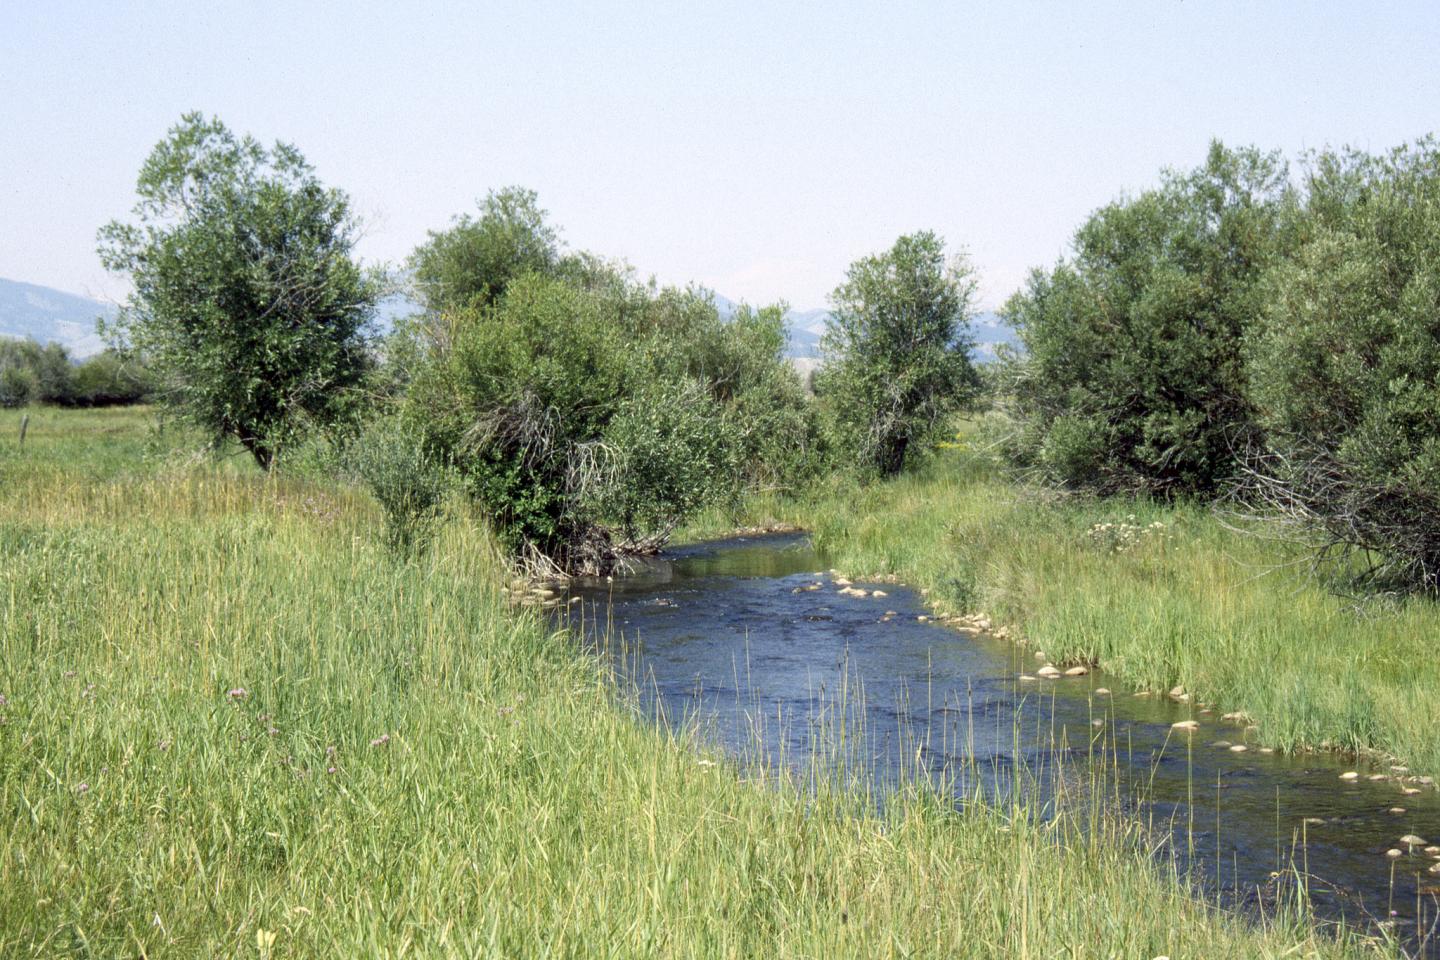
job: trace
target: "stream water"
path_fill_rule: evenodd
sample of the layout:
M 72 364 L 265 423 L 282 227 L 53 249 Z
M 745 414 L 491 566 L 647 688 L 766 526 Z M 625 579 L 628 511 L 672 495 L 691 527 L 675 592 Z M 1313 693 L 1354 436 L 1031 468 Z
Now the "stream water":
M 1362 924 L 1385 922 L 1428 957 L 1440 886 L 1440 852 L 1425 854 L 1423 846 L 1440 843 L 1440 793 L 1386 767 L 1369 767 L 1331 755 L 1266 753 L 1244 728 L 1165 697 L 1139 697 L 1102 672 L 1055 680 L 1020 681 L 1039 666 L 1030 652 L 1010 643 L 929 621 L 923 598 L 903 586 L 858 582 L 854 585 L 885 597 L 840 595 L 825 562 L 802 535 L 730 539 L 676 549 L 613 581 L 577 581 L 571 618 L 637 688 L 645 709 L 668 724 L 698 726 L 702 735 L 744 759 L 801 770 L 842 757 L 880 785 L 922 769 L 963 798 L 979 786 L 1001 794 L 1023 776 L 1028 790 L 1053 791 L 1058 757 L 1093 763 L 1101 753 L 1121 803 L 1172 837 L 1171 848 L 1214 895 L 1251 910 L 1268 902 L 1278 874 L 1301 870 L 1318 915 Z M 1174 722 L 1195 719 L 1200 727 L 1187 735 L 1171 728 Z M 1402 836 L 1426 838 L 1412 849 Z

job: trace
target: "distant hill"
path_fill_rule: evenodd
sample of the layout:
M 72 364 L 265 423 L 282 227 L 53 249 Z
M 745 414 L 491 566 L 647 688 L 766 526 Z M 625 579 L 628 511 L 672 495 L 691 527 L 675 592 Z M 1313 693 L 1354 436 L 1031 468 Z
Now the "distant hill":
M 113 306 L 84 297 L 42 286 L 0 278 L 0 336 L 34 339 L 42 343 L 57 342 L 66 347 L 74 358 L 83 358 L 102 351 L 104 344 L 96 331 L 96 322 L 99 317 L 113 318 L 116 310 Z

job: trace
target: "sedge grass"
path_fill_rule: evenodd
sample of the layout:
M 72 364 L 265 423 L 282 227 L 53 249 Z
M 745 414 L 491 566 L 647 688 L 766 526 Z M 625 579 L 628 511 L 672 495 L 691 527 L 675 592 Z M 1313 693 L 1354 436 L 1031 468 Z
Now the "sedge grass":
M 1251 925 L 1197 900 L 1165 865 L 1145 856 L 1143 834 L 1117 817 L 1039 817 L 1022 802 L 969 804 L 963 812 L 918 785 L 878 806 L 842 787 L 757 786 L 730 763 L 702 762 L 699 745 L 637 720 L 632 702 L 569 635 L 503 605 L 504 562 L 480 526 L 458 509 L 425 555 L 399 563 L 383 549 L 376 509 L 354 492 L 201 462 L 177 469 L 143 459 L 144 414 L 46 414 L 22 450 L 0 449 L 0 957 L 614 956 L 1333 957 L 1363 954 L 1374 945 L 1315 931 L 1298 911 Z

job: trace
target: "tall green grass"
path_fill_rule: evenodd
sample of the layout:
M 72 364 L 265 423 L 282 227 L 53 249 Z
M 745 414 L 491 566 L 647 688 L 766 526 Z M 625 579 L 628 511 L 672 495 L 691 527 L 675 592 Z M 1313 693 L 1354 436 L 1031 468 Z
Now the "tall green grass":
M 499 590 L 507 569 L 481 527 L 457 508 L 426 554 L 398 563 L 381 543 L 379 511 L 359 493 L 220 465 L 147 460 L 143 413 L 65 414 L 35 426 L 24 450 L 0 445 L 0 957 L 615 956 L 1332 957 L 1371 949 L 1316 933 L 1296 912 L 1255 927 L 1197 901 L 1163 864 L 1144 856 L 1144 836 L 1129 822 L 1095 812 L 1044 820 L 1023 804 L 972 804 L 963 814 L 919 786 L 877 808 L 840 785 L 761 785 L 691 743 L 641 722 L 614 678 L 536 616 L 507 610 Z
M 763 501 L 746 505 L 751 519 L 773 517 L 807 527 L 835 564 L 854 574 L 893 573 L 929 591 L 936 606 L 957 613 L 984 612 L 1057 662 L 1097 662 L 1112 674 L 1139 687 L 1165 691 L 1178 684 L 1218 710 L 1245 712 L 1255 719 L 1263 742 L 1289 750 L 1319 747 L 1390 755 L 1422 772 L 1440 773 L 1440 649 L 1440 604 L 1423 598 L 1390 599 L 1347 596 L 1335 580 L 1315 575 L 1302 548 L 1271 539 L 1262 525 L 1243 532 L 1204 506 L 1170 506 L 1136 501 L 1060 500 L 1014 486 L 963 449 L 947 451 L 920 473 L 863 487 L 839 482 L 797 502 Z M 730 521 L 718 513 L 708 519 L 712 532 Z

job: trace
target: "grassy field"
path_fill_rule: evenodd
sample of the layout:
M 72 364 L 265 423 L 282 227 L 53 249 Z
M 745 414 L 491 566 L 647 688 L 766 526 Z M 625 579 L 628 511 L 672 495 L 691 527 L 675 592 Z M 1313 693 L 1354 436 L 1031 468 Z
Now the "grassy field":
M 920 473 L 862 488 L 840 483 L 799 502 L 758 502 L 747 505 L 745 523 L 777 519 L 808 528 L 836 566 L 856 575 L 890 573 L 930 591 L 937 608 L 958 613 L 982 612 L 1058 662 L 1096 663 L 1134 686 L 1164 692 L 1179 684 L 1218 711 L 1243 711 L 1255 719 L 1263 742 L 1287 750 L 1322 747 L 1391 756 L 1421 773 L 1440 774 L 1440 656 L 1440 604 L 1422 598 L 1357 600 L 1318 578 L 1297 547 L 1234 530 L 1206 507 L 1092 500 L 1058 501 L 1014 486 L 971 452 L 949 449 Z M 734 520 L 714 513 L 692 535 L 714 533 Z
M 1201 904 L 1145 848 L 1134 825 L 1092 812 L 1043 821 L 1025 806 L 977 806 L 962 814 L 918 788 L 875 811 L 862 796 L 834 786 L 761 786 L 730 765 L 637 720 L 623 691 L 564 634 L 506 608 L 499 590 L 508 572 L 482 529 L 456 508 L 425 556 L 397 563 L 380 547 L 379 519 L 367 496 L 331 485 L 255 474 L 246 462 L 185 459 L 179 437 L 149 437 L 145 411 L 34 412 L 25 448 L 15 446 L 16 414 L 0 416 L 0 956 L 172 957 L 447 956 L 1281 957 L 1357 955 L 1371 948 L 1322 936 L 1291 914 L 1257 928 Z M 974 571 L 999 613 L 1085 591 L 1021 533 L 1043 531 L 1047 514 L 1002 507 L 999 489 L 927 481 L 878 489 L 846 509 L 880 511 L 873 520 L 833 518 L 818 526 L 852 564 L 879 563 L 940 586 L 972 567 L 924 561 L 925 544 L 952 551 L 1000 511 L 1010 540 L 965 548 L 976 559 L 1007 548 L 1004 570 L 1043 565 L 1015 584 L 982 566 Z M 1032 613 L 1025 627 L 1042 632 L 1071 611 L 1088 617 L 1067 633 L 1073 653 L 1106 657 L 1103 601 Z M 1183 528 L 1170 553 L 1098 558 L 1131 576 L 1181 570 L 1196 535 Z M 1184 643 L 1178 635 L 1156 658 L 1129 665 L 1141 678 Z M 1054 537 L 1077 551 L 1074 517 Z M 1236 618 L 1258 593 L 1236 593 Z

